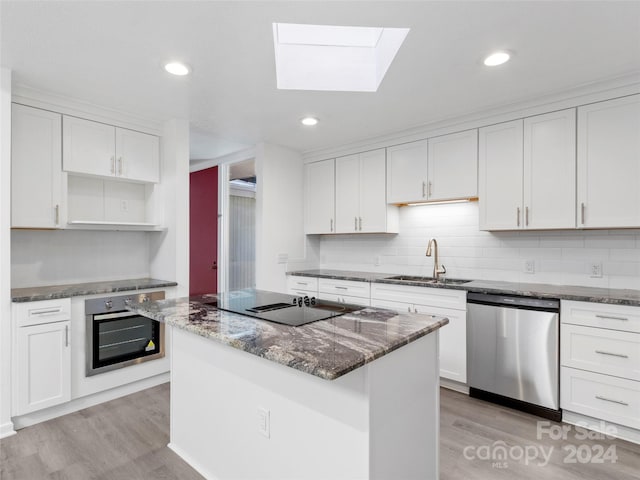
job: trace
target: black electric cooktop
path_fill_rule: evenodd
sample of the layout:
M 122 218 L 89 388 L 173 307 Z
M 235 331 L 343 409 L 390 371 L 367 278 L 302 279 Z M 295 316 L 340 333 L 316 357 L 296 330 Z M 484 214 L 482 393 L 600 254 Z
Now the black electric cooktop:
M 327 319 L 362 309 L 364 307 L 328 301 L 310 297 L 303 297 L 253 289 L 247 289 L 217 294 L 217 298 L 202 303 L 213 306 L 218 309 L 291 326 L 298 326 L 321 320 Z

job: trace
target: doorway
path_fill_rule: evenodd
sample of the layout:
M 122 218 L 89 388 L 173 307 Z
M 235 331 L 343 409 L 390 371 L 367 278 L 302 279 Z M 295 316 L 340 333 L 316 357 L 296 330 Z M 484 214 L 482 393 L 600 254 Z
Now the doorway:
M 255 236 L 256 214 L 256 184 L 255 163 L 253 159 L 236 163 L 229 165 L 228 205 L 228 290 L 235 290 L 247 288 L 255 288 Z

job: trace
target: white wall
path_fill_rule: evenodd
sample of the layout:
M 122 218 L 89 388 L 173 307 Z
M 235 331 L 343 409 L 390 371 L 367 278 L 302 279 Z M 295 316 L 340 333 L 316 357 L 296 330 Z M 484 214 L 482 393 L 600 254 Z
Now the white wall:
M 287 254 L 290 261 L 294 261 L 305 258 L 306 241 L 303 225 L 303 163 L 298 152 L 277 145 L 261 144 L 256 149 L 256 172 L 257 176 L 256 207 L 256 287 L 260 289 L 285 292 L 287 263 L 278 263 L 278 254 Z
M 11 327 L 10 262 L 11 241 L 10 230 L 10 172 L 11 108 L 11 71 L 3 67 L 0 71 L 0 266 L 0 407 L 0 438 L 14 433 L 11 421 L 11 338 L 10 331 Z
M 396 235 L 325 235 L 320 238 L 320 267 L 432 276 L 433 258 L 424 256 L 427 243 L 431 237 L 437 238 L 441 261 L 445 266 L 449 277 L 618 288 L 640 289 L 640 230 L 619 230 L 503 232 L 494 233 L 478 231 L 478 203 L 470 203 L 404 207 L 400 209 L 400 233 Z M 603 278 L 590 278 L 588 265 L 592 262 L 602 262 Z M 535 260 L 535 274 L 523 273 L 525 260 Z M 379 256 L 380 266 L 375 265 Z
M 11 253 L 11 288 L 137 278 L 149 277 L 149 245 L 148 236 L 160 236 L 155 232 L 74 231 L 70 230 L 12 230 L 11 235 L 12 244 Z

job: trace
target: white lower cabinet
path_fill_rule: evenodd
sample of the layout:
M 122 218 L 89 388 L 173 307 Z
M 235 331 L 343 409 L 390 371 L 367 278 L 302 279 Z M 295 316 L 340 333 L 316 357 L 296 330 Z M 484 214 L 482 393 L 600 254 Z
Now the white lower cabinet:
M 22 415 L 66 402 L 71 399 L 71 353 L 70 340 L 71 336 L 70 307 L 69 299 L 14 304 L 14 350 L 13 359 L 14 399 L 13 416 Z
M 299 296 L 309 296 L 313 297 L 318 295 L 318 279 L 314 277 L 298 276 L 291 275 L 287 277 L 287 293 Z
M 439 330 L 440 376 L 447 379 L 466 384 L 467 378 L 466 333 L 466 291 L 440 288 L 432 288 L 372 283 L 371 288 L 371 307 L 392 309 L 400 313 L 411 313 L 430 314 L 449 318 L 449 324 Z
M 562 301 L 561 309 L 561 406 L 564 410 L 598 419 L 612 422 L 630 428 L 640 430 L 640 333 L 637 333 L 640 326 L 640 308 L 631 306 L 610 305 L 570 301 Z
M 319 298 L 327 300 L 364 306 L 370 306 L 370 283 L 365 281 L 355 281 L 319 278 L 318 281 L 318 294 Z

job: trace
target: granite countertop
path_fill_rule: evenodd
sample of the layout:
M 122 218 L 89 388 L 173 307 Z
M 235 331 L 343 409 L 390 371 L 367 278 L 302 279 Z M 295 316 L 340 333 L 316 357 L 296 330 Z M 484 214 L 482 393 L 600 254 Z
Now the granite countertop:
M 517 295 L 541 298 L 549 298 L 623 305 L 640 306 L 640 290 L 626 289 L 614 289 L 591 287 L 528 283 L 479 280 L 472 280 L 467 283 L 459 284 L 438 283 L 433 284 L 414 281 L 398 280 L 389 280 L 384 277 L 395 276 L 399 274 L 348 271 L 320 269 L 287 272 L 290 275 L 381 283 L 417 286 L 432 288 L 442 288 L 464 290 L 479 293 Z
M 148 278 L 122 280 L 58 285 L 21 288 L 11 289 L 12 302 L 27 302 L 96 294 L 148 289 L 155 288 L 176 286 L 177 282 Z
M 275 323 L 220 310 L 204 303 L 216 298 L 215 293 L 199 296 L 165 300 L 128 306 L 130 310 L 145 316 L 275 362 L 327 380 L 335 379 L 430 333 L 449 323 L 448 318 L 417 314 L 398 314 L 389 310 L 368 307 L 358 311 L 296 327 Z

